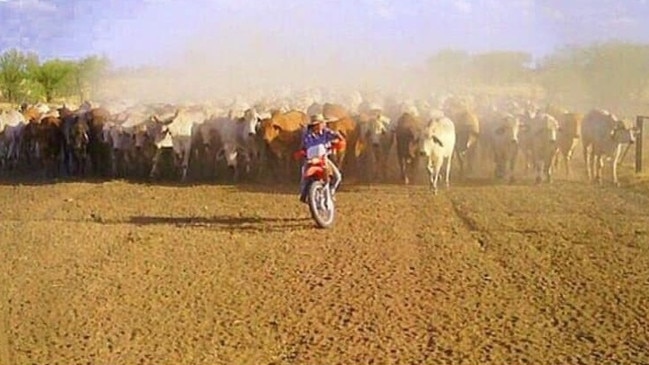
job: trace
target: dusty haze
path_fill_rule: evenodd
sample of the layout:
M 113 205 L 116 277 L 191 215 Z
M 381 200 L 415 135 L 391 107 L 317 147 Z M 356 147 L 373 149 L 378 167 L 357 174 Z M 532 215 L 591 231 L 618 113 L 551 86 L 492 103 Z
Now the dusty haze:
M 415 72 L 424 65 L 425 59 L 407 60 L 392 50 L 390 43 L 378 44 L 349 39 L 338 39 L 327 31 L 326 22 L 317 26 L 324 27 L 311 34 L 308 41 L 291 36 L 291 32 L 301 32 L 300 25 L 291 30 L 288 24 L 283 33 L 276 28 L 268 31 L 253 22 L 245 27 L 234 30 L 232 24 L 215 25 L 207 27 L 201 32 L 192 35 L 180 44 L 166 43 L 167 52 L 158 65 L 149 65 L 137 68 L 120 68 L 115 76 L 106 84 L 107 88 L 102 94 L 103 98 L 127 98 L 136 101 L 167 101 L 172 102 L 212 100 L 222 98 L 259 98 L 263 96 L 293 94 L 307 90 L 324 89 L 339 93 L 348 93 L 358 89 L 366 94 L 388 93 L 410 94 L 420 91 L 426 85 Z

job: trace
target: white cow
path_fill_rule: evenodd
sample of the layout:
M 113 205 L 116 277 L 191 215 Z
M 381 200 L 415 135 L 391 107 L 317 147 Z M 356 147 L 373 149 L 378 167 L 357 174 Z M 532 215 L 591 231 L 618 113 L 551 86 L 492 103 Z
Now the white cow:
M 538 112 L 533 115 L 528 113 L 520 130 L 520 146 L 527 160 L 526 163 L 531 163 L 536 174 L 536 182 L 541 183 L 543 174 L 549 183 L 552 178 L 552 166 L 558 152 L 558 146 L 557 141 L 559 130 L 559 123 L 554 117 L 547 113 L 543 112 Z
M 590 182 L 594 178 L 598 183 L 602 184 L 602 170 L 604 163 L 605 157 L 613 157 L 612 162 L 612 167 L 613 183 L 619 187 L 619 182 L 617 172 L 617 166 L 621 160 L 624 145 L 628 145 L 635 143 L 635 132 L 633 128 L 608 111 L 595 109 L 589 112 L 583 119 L 581 129 L 583 152 L 586 165 L 587 175 Z
M 314 101 L 306 110 L 306 114 L 310 117 L 317 114 L 323 114 L 323 106 L 321 103 L 315 102 Z
M 111 169 L 113 176 L 124 176 L 132 169 L 136 168 L 133 161 L 138 160 L 138 153 L 141 153 L 141 149 L 136 149 L 142 145 L 142 140 L 139 139 L 140 145 L 138 146 L 136 142 L 138 142 L 137 134 L 145 131 L 146 115 L 143 111 L 136 108 L 132 108 L 116 115 L 112 121 L 104 124 L 103 131 L 103 140 L 110 146 L 111 152 Z
M 153 164 L 150 175 L 152 177 L 158 176 L 159 170 L 159 163 L 162 152 L 162 148 L 173 148 L 176 165 L 180 164 L 181 172 L 181 181 L 186 181 L 192 144 L 192 133 L 195 129 L 195 124 L 203 123 L 207 118 L 205 111 L 201 110 L 189 110 L 182 108 L 178 108 L 173 115 L 166 114 L 161 117 L 154 114 L 151 119 L 156 123 L 150 124 L 149 134 L 153 136 L 153 140 L 156 147 L 156 152 L 153 160 Z
M 0 113 L 0 138 L 5 146 L 6 152 L 3 162 L 8 164 L 7 166 L 15 167 L 19 160 L 21 147 L 22 133 L 27 123 L 27 122 L 23 114 L 16 110 L 12 109 L 8 111 Z
M 450 184 L 451 161 L 455 146 L 456 138 L 454 123 L 448 118 L 439 113 L 431 113 L 431 118 L 422 131 L 419 140 L 420 155 L 427 157 L 427 167 L 430 177 L 430 185 L 436 195 L 438 191 L 438 183 L 440 172 L 445 161 L 446 163 L 446 170 L 444 175 L 445 185 L 448 188 Z
M 224 159 L 228 167 L 233 170 L 235 178 L 239 177 L 241 172 L 239 165 L 239 161 L 243 159 L 246 173 L 250 173 L 252 165 L 260 162 L 260 158 L 259 139 L 257 135 L 258 126 L 261 116 L 252 108 L 245 111 L 242 117 L 238 118 L 224 117 L 213 118 L 206 122 L 205 127 L 202 132 L 210 135 L 215 134 L 216 152 L 217 161 Z

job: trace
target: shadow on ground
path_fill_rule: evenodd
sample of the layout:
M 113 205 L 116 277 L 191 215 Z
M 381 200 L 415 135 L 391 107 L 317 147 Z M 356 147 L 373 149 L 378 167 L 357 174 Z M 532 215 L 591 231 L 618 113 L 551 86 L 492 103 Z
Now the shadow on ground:
M 303 229 L 310 229 L 313 225 L 308 217 L 292 218 L 261 217 L 255 216 L 223 216 L 201 217 L 177 217 L 155 216 L 133 216 L 126 222 L 121 222 L 140 226 L 163 225 L 172 225 L 179 228 L 190 228 L 201 227 L 209 229 L 225 229 L 235 231 L 269 232 L 286 231 L 293 231 Z M 108 224 L 116 222 L 103 222 Z

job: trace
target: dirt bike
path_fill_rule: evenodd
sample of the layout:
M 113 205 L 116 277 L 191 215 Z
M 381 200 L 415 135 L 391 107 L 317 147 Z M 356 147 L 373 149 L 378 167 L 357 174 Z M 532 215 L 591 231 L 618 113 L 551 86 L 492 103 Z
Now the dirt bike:
M 331 143 L 329 147 L 322 144 L 311 147 L 305 151 L 298 151 L 297 155 L 306 158 L 305 166 L 303 170 L 304 186 L 303 191 L 301 191 L 301 199 L 307 201 L 311 215 L 319 228 L 328 228 L 332 226 L 334 222 L 335 210 L 335 204 L 332 195 L 332 191 L 330 171 L 326 168 L 326 163 L 328 156 L 331 152 L 344 149 L 344 140 L 339 142 Z

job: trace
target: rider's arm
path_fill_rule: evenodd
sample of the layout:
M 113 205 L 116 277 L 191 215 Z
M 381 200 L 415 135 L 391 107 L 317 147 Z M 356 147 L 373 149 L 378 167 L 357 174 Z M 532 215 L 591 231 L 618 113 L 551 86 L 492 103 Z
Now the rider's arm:
M 331 142 L 335 141 L 340 139 L 341 140 L 345 138 L 338 132 L 331 129 L 327 129 L 326 131 L 327 135 L 327 140 Z

